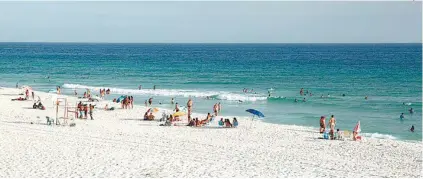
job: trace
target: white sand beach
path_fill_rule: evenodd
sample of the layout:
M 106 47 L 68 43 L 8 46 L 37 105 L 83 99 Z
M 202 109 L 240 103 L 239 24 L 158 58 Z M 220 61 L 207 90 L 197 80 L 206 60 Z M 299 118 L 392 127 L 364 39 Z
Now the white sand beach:
M 0 101 L 1 107 L 0 116 L 0 177 L 144 177 L 422 177 L 422 144 L 395 140 L 365 138 L 359 142 L 348 140 L 342 141 L 317 139 L 321 136 L 316 129 L 304 127 L 273 124 L 255 121 L 250 129 L 250 120 L 241 119 L 239 128 L 218 128 L 215 124 L 202 128 L 182 126 L 159 126 L 159 121 L 145 121 L 141 120 L 147 108 L 142 106 L 136 106 L 132 109 L 120 109 L 119 104 L 113 104 L 117 109 L 113 111 L 102 110 L 105 104 L 112 104 L 111 100 L 96 102 L 97 106 L 93 115 L 95 120 L 74 119 L 76 126 L 62 125 L 46 125 L 45 115 L 55 118 L 56 112 L 53 103 L 54 94 L 35 92 L 42 100 L 47 110 L 32 109 L 33 101 L 11 101 L 11 99 L 19 97 L 20 89 L 0 88 Z M 76 104 L 78 98 L 66 96 L 69 103 Z M 204 114 L 194 114 L 202 119 L 206 118 Z M 58 115 L 63 118 L 63 107 Z M 155 116 L 161 117 L 161 110 Z

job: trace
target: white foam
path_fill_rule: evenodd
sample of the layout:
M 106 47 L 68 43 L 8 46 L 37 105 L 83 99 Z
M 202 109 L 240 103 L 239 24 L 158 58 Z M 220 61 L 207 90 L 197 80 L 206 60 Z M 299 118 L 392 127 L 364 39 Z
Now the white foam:
M 393 140 L 397 139 L 397 138 L 391 135 L 386 134 L 374 133 L 362 133 L 363 136 L 371 138 L 382 139 L 389 139 Z
M 88 86 L 77 84 L 64 84 L 63 86 L 64 88 L 79 89 L 89 89 L 93 91 L 98 91 L 101 89 L 110 89 L 112 93 L 121 94 L 133 94 L 142 95 L 165 96 L 172 96 L 195 97 L 204 98 L 208 96 L 213 96 L 217 99 L 224 100 L 237 101 L 241 100 L 242 101 L 250 101 L 267 100 L 267 97 L 260 96 L 256 94 L 240 94 L 223 91 L 202 91 L 192 90 L 170 89 L 155 89 L 157 90 L 149 89 L 144 89 L 138 90 L 117 88 L 101 87 Z

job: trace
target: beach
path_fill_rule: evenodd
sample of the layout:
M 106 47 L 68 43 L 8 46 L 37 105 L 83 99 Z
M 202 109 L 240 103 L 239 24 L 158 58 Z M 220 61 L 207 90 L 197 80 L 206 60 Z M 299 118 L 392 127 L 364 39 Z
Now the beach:
M 0 125 L 0 177 L 172 177 L 414 177 L 422 177 L 422 141 L 413 142 L 385 139 L 364 138 L 360 141 L 344 140 L 328 140 L 318 139 L 322 136 L 315 128 L 291 125 L 273 124 L 245 118 L 239 119 L 239 126 L 235 128 L 217 128 L 217 120 L 205 127 L 171 126 L 159 126 L 160 122 L 141 120 L 148 107 L 134 105 L 134 109 L 120 109 L 120 104 L 113 103 L 109 100 L 93 102 L 97 105 L 93 115 L 94 120 L 75 119 L 64 126 L 62 118 L 61 125 L 46 125 L 45 116 L 56 117 L 56 110 L 53 105 L 56 94 L 35 91 L 35 95 L 40 97 L 47 110 L 32 109 L 33 101 L 10 101 L 21 93 L 22 89 L 0 88 L 0 101 L 2 105 Z M 62 95 L 71 104 L 76 104 L 80 100 L 75 97 Z M 106 103 L 117 108 L 112 111 L 102 110 Z M 206 114 L 195 113 L 195 107 L 193 117 L 205 118 Z M 164 109 L 160 109 L 155 115 L 159 119 Z M 59 117 L 63 117 L 63 109 L 59 109 Z M 69 123 L 75 123 L 75 127 L 70 127 Z M 233 116 L 223 116 L 229 118 Z

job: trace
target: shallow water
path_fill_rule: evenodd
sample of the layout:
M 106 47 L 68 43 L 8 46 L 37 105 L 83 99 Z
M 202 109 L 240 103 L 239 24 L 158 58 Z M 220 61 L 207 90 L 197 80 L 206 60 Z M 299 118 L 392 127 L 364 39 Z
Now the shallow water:
M 266 117 L 262 120 L 266 122 L 310 126 L 318 127 L 319 117 L 323 115 L 328 117 L 333 114 L 337 119 L 337 128 L 350 131 L 360 119 L 362 130 L 367 136 L 405 140 L 421 140 L 422 113 L 422 62 L 422 44 L 71 44 L 49 43 L 0 43 L 0 85 L 14 87 L 17 81 L 21 85 L 32 85 L 36 90 L 47 91 L 61 85 L 66 93 L 73 93 L 74 88 L 82 95 L 84 88 L 92 88 L 97 95 L 99 87 L 111 88 L 113 93 L 108 100 L 126 93 L 133 95 L 136 103 L 143 104 L 146 99 L 153 97 L 155 102 L 163 102 L 163 107 L 171 108 L 170 99 L 174 96 L 176 101 L 185 105 L 189 96 L 194 98 L 194 112 L 211 112 L 214 103 L 221 102 L 224 115 L 249 116 L 244 110 L 252 108 L 262 111 Z M 303 97 L 298 94 L 301 87 L 314 95 L 306 97 L 306 102 L 302 102 Z M 243 88 L 254 89 L 254 93 L 242 93 Z M 400 113 L 405 113 L 405 120 L 399 121 Z M 269 88 L 273 88 L 271 98 L 267 98 Z M 417 130 L 412 134 L 409 130 L 412 124 Z M 411 107 L 416 111 L 412 116 L 408 111 Z M 138 85 L 142 85 L 143 89 L 138 91 Z M 152 90 L 153 85 L 157 85 L 157 90 Z M 410 106 L 402 105 L 411 102 Z M 212 99 L 207 100 L 209 95 Z

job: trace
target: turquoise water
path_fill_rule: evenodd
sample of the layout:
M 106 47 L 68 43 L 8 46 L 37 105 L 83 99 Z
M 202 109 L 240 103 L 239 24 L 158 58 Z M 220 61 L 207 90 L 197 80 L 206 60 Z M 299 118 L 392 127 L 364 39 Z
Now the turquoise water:
M 80 44 L 40 43 L 0 43 L 0 86 L 14 87 L 17 81 L 21 85 L 30 85 L 37 90 L 47 91 L 59 85 L 63 87 L 65 93 L 71 93 L 76 88 L 81 95 L 85 87 L 93 88 L 100 87 L 111 88 L 114 95 L 107 97 L 111 99 L 121 94 L 132 94 L 137 104 L 143 104 L 146 99 L 153 97 L 155 102 L 162 102 L 161 107 L 170 108 L 170 98 L 175 97 L 177 102 L 185 104 L 190 95 L 194 99 L 194 112 L 211 112 L 214 103 L 222 102 L 223 115 L 250 116 L 244 110 L 252 108 L 262 111 L 266 116 L 263 121 L 273 123 L 300 125 L 318 127 L 320 116 L 334 114 L 337 119 L 337 128 L 344 130 L 352 130 L 358 120 L 361 121 L 362 132 L 369 136 L 383 138 L 393 138 L 401 140 L 421 140 L 422 113 L 422 44 Z M 311 91 L 313 96 L 306 96 L 307 102 L 301 102 L 303 97 L 299 95 L 300 88 Z M 258 94 L 241 92 L 244 88 L 253 89 Z M 267 99 L 268 88 L 273 88 L 272 97 Z M 399 121 L 400 113 L 405 113 L 405 120 Z M 407 112 L 411 106 L 416 112 L 412 115 Z M 409 130 L 412 124 L 417 130 L 412 134 Z M 142 85 L 143 89 L 138 91 L 138 85 Z M 157 89 L 152 91 L 153 85 L 157 85 Z M 328 93 L 330 97 L 320 98 Z M 208 101 L 205 96 L 213 96 Z M 410 106 L 403 105 L 411 102 Z M 369 96 L 368 101 L 363 98 Z

